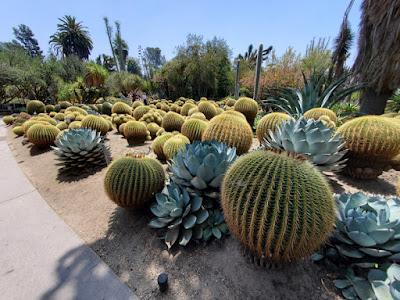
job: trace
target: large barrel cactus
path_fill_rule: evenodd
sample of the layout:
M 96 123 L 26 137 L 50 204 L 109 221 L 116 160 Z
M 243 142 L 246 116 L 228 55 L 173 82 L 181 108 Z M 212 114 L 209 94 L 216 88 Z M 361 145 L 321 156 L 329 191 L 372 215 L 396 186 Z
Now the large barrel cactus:
M 105 165 L 109 154 L 108 150 L 105 146 L 102 138 L 99 132 L 85 128 L 80 129 L 72 129 L 64 132 L 55 142 L 54 152 L 58 156 L 57 160 L 59 161 L 58 166 L 61 166 L 60 171 L 79 171 L 88 167 L 92 167 Z
M 109 166 L 104 179 L 104 187 L 107 194 L 111 200 L 121 207 L 138 208 L 142 208 L 151 201 L 154 194 L 158 192 L 163 188 L 165 180 L 165 174 L 161 164 L 157 160 L 139 155 L 128 155 L 128 156 L 117 159 Z
M 26 109 L 27 113 L 31 115 L 35 114 L 44 113 L 45 111 L 45 104 L 42 102 L 38 100 L 31 100 L 27 102 Z
M 28 129 L 27 134 L 28 141 L 39 147 L 48 147 L 53 144 L 56 138 L 60 131 L 58 128 L 50 124 L 34 124 Z
M 170 167 L 172 180 L 177 183 L 188 188 L 193 191 L 214 198 L 218 198 L 221 184 L 225 173 L 228 167 L 233 163 L 236 158 L 236 151 L 234 148 L 230 148 L 226 145 L 215 141 L 202 142 L 196 141 L 186 146 L 185 150 L 178 152 L 173 159 Z
M 163 148 L 163 153 L 166 159 L 169 160 L 173 158 L 180 150 L 184 149 L 186 144 L 190 144 L 190 140 L 185 136 L 181 134 L 177 134 L 170 138 L 164 143 Z
M 153 151 L 156 155 L 158 159 L 162 161 L 166 160 L 166 158 L 163 151 L 163 147 L 166 141 L 170 138 L 174 136 L 172 133 L 170 133 L 166 132 L 168 133 L 163 133 L 163 134 L 159 136 L 152 142 L 151 147 Z
M 293 119 L 292 117 L 287 114 L 278 112 L 273 112 L 275 113 L 270 113 L 261 118 L 257 125 L 256 129 L 256 133 L 257 139 L 261 142 L 263 142 L 266 137 L 268 136 L 270 131 L 274 132 L 280 124 L 281 124 L 286 121 Z
M 235 147 L 238 155 L 248 152 L 252 144 L 253 134 L 252 130 L 249 124 L 244 120 L 238 117 L 232 115 L 222 114 L 215 117 L 210 121 L 208 126 L 203 134 L 202 141 L 210 141 L 214 140 L 219 142 L 224 143 L 231 147 Z
M 182 116 L 175 112 L 170 111 L 163 117 L 162 122 L 162 127 L 167 131 L 181 131 L 181 128 L 184 122 L 184 118 Z
M 256 101 L 250 98 L 246 97 L 241 97 L 235 102 L 234 107 L 235 111 L 241 112 L 246 118 L 250 125 L 253 125 L 256 116 L 258 111 L 258 105 Z
M 348 121 L 338 128 L 336 132 L 342 136 L 346 142 L 346 146 L 350 151 L 347 166 L 344 170 L 345 173 L 353 177 L 360 178 L 375 178 L 383 173 L 383 171 L 390 167 L 390 160 L 395 156 L 400 153 L 400 125 L 393 120 L 385 117 L 373 116 L 364 116 Z
M 131 115 L 132 113 L 132 108 L 127 104 L 121 101 L 120 102 L 116 102 L 112 107 L 112 113 L 121 114 L 126 114 Z
M 347 151 L 344 147 L 345 143 L 339 134 L 335 134 L 334 130 L 328 127 L 321 121 L 317 121 L 313 119 L 306 120 L 304 117 L 299 119 L 286 121 L 279 126 L 275 132 L 270 132 L 270 135 L 266 137 L 263 144 L 267 148 L 284 150 L 291 153 L 302 154 L 308 158 L 314 165 L 322 171 L 335 172 L 342 170 L 345 166 L 346 159 L 344 157 Z
M 127 140 L 130 146 L 131 145 L 135 145 L 144 143 L 146 139 L 147 135 L 147 127 L 142 122 L 136 121 L 130 121 L 126 123 L 123 129 L 124 131 L 124 136 Z
M 190 109 L 197 107 L 195 104 L 188 102 L 190 103 L 186 103 L 182 106 L 181 111 L 181 115 L 186 116 L 188 116 L 188 113 Z
M 87 115 L 81 122 L 82 129 L 83 128 L 88 128 L 96 131 L 101 133 L 102 136 L 106 135 L 109 130 L 109 125 L 107 121 L 101 117 L 93 115 Z
M 257 256 L 276 262 L 296 260 L 311 254 L 323 244 L 333 229 L 335 218 L 335 207 L 331 189 L 324 176 L 306 160 L 284 152 L 280 153 L 264 150 L 257 150 L 241 157 L 227 170 L 221 189 L 221 201 L 226 222 L 231 232 L 243 243 L 245 247 Z
M 209 122 L 194 118 L 193 118 L 186 120 L 183 124 L 181 129 L 181 133 L 187 137 L 188 137 L 191 142 L 197 140 L 201 140 L 202 136 L 208 125 L 208 123 Z
M 208 120 L 212 119 L 213 117 L 217 115 L 217 110 L 215 106 L 212 102 L 208 101 L 200 101 L 200 103 L 198 105 L 198 111 L 204 114 Z
M 135 119 L 138 120 L 143 117 L 146 113 L 150 112 L 152 109 L 151 107 L 142 105 L 135 108 L 132 114 Z

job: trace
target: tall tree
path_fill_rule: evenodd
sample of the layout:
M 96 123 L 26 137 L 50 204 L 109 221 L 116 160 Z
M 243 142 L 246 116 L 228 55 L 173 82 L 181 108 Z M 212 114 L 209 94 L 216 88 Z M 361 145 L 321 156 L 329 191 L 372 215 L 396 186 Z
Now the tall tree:
M 165 57 L 161 54 L 161 49 L 158 47 L 145 47 L 147 48 L 143 51 L 142 58 L 143 62 L 146 73 L 146 75 L 149 79 L 153 78 L 155 71 L 159 69 L 164 65 L 166 61 Z
M 141 69 L 139 61 L 135 58 L 129 57 L 127 60 L 127 72 L 141 76 Z
M 106 29 L 106 31 L 108 38 L 111 50 L 114 62 L 117 62 L 117 58 L 116 57 L 112 40 L 112 28 L 109 24 L 108 18 L 106 17 L 103 18 L 103 19 L 105 23 Z M 118 73 L 120 71 L 119 68 L 118 64 L 116 64 L 117 69 Z
M 120 71 L 126 71 L 126 68 L 128 53 L 129 48 L 125 40 L 122 39 L 121 34 L 121 27 L 120 23 L 117 21 L 115 22 L 116 28 L 116 33 L 113 42 L 114 51 L 116 55 L 119 68 Z
M 32 31 L 27 25 L 21 24 L 16 27 L 13 27 L 13 32 L 16 39 L 12 41 L 22 46 L 28 54 L 32 57 L 42 57 L 42 52 L 34 35 Z
M 359 80 L 367 85 L 367 88 L 362 92 L 360 100 L 360 112 L 368 114 L 379 114 L 383 113 L 388 99 L 400 85 L 400 74 L 399 70 L 400 52 L 400 0 L 382 0 L 378 1 L 364 0 L 362 4 L 362 13 L 358 46 L 358 54 L 353 69 Z
M 50 37 L 50 42 L 49 42 L 56 52 L 58 56 L 59 55 L 66 57 L 71 55 L 75 55 L 82 59 L 88 59 L 91 51 L 93 47 L 92 41 L 88 32 L 81 22 L 77 22 L 75 17 L 67 15 L 59 19 L 60 23 L 57 26 L 57 32 Z

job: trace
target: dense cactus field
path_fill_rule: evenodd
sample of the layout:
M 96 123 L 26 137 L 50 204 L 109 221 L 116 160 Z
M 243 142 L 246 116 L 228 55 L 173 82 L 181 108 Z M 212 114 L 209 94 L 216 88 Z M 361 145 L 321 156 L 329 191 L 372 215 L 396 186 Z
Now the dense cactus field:
M 300 116 L 262 110 L 259 103 L 250 98 L 227 98 L 217 101 L 203 98 L 198 101 L 181 97 L 175 101 L 162 99 L 135 100 L 123 99 L 100 99 L 94 104 L 86 105 L 63 102 L 50 106 L 36 100 L 28 101 L 25 112 L 3 117 L 3 121 L 9 128 L 9 143 L 24 171 L 49 203 L 84 240 L 143 298 L 153 298 L 156 292 L 154 278 L 162 271 L 171 273 L 170 298 L 264 297 L 267 291 L 272 298 L 332 298 L 339 293 L 346 298 L 356 294 L 362 285 L 367 286 L 366 295 L 376 295 L 376 271 L 385 274 L 381 289 L 392 295 L 397 292 L 397 282 L 391 274 L 396 271 L 400 253 L 397 231 L 400 214 L 400 199 L 396 195 L 400 149 L 400 122 L 396 115 L 348 117 L 344 119 L 328 108 L 312 108 Z M 332 262 L 341 268 L 332 269 Z

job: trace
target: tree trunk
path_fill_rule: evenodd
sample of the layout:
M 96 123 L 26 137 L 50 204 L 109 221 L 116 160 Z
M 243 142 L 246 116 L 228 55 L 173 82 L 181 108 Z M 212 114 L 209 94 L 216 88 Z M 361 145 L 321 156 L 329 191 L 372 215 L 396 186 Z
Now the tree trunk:
M 363 114 L 374 115 L 378 115 L 383 114 L 386 106 L 387 100 L 391 97 L 392 93 L 391 91 L 381 92 L 383 93 L 378 94 L 371 88 L 367 88 L 362 94 L 360 100 L 360 112 Z

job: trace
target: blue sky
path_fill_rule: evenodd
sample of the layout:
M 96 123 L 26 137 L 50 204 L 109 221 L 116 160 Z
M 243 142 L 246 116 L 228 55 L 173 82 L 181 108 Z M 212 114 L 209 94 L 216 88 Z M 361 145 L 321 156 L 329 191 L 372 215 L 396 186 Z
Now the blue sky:
M 304 52 L 307 44 L 313 37 L 325 37 L 333 40 L 337 34 L 348 0 L 258 0 L 236 1 L 208 0 L 204 1 L 184 0 L 144 0 L 140 1 L 128 0 L 88 0 L 38 0 L 34 1 L 22 0 L 4 0 L 0 14 L 0 42 L 13 39 L 12 27 L 22 23 L 30 26 L 37 38 L 42 49 L 47 53 L 49 36 L 56 31 L 57 18 L 67 14 L 75 16 L 87 26 L 94 43 L 92 58 L 102 53 L 110 53 L 102 17 L 107 16 L 110 21 L 120 20 L 123 38 L 128 42 L 131 56 L 137 56 L 138 46 L 159 46 L 168 60 L 174 56 L 176 46 L 184 43 L 187 34 L 192 33 L 201 34 L 207 39 L 215 36 L 224 38 L 231 48 L 234 56 L 245 51 L 250 43 L 255 44 L 273 45 L 277 53 L 281 55 L 288 46 L 293 46 L 297 52 Z M 361 0 L 356 0 L 349 18 L 353 30 L 357 35 L 360 16 Z M 356 39 L 352 49 L 351 61 L 355 58 Z

